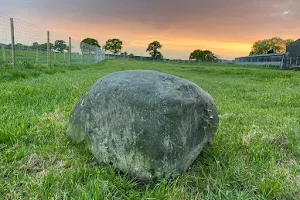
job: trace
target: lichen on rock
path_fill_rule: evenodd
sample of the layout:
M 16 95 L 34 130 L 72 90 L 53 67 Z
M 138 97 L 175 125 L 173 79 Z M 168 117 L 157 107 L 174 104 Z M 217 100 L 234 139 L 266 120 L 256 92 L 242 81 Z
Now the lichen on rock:
M 98 80 L 77 103 L 70 116 L 67 136 L 75 143 L 85 142 L 98 162 L 105 163 L 111 163 L 120 170 L 141 180 L 161 179 L 171 174 L 177 174 L 188 169 L 197 157 L 203 148 L 215 134 L 217 129 L 219 120 L 215 103 L 210 95 L 195 84 L 180 78 L 171 75 L 149 70 L 129 70 L 110 74 Z

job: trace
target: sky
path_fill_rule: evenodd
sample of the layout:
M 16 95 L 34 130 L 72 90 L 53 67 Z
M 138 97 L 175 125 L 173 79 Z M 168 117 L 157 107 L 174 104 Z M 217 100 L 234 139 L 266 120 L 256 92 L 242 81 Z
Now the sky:
M 87 37 L 92 37 L 98 40 L 102 46 L 107 39 L 118 38 L 123 41 L 124 51 L 138 55 L 147 56 L 146 48 L 149 43 L 155 40 L 159 41 L 163 46 L 161 51 L 165 58 L 180 59 L 187 59 L 194 49 L 210 50 L 221 58 L 226 59 L 232 59 L 236 57 L 248 55 L 254 42 L 258 40 L 270 38 L 276 36 L 286 39 L 290 38 L 295 40 L 300 38 L 300 0 L 294 0 L 212 0 L 9 0 L 0 0 L 0 13 L 25 21 L 51 31 L 80 40 Z M 26 23 L 23 23 L 23 29 L 27 29 Z M 29 25 L 28 33 L 31 29 Z

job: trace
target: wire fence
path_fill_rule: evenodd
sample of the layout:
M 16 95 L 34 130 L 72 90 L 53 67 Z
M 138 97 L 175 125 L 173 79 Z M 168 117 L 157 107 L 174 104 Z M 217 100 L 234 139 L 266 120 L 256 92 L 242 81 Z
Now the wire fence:
M 300 65 L 300 57 L 287 57 L 285 60 L 285 66 L 287 66 L 289 68 L 295 67 L 299 67 Z
M 24 21 L 17 19 L 13 19 L 6 15 L 0 14 L 0 68 L 19 68 L 54 67 L 60 65 L 87 65 L 99 62 L 105 59 L 105 55 L 99 47 L 87 44 L 70 37 L 44 29 Z
M 163 58 L 155 59 L 151 57 L 141 56 L 136 56 L 121 54 L 122 55 L 109 54 L 105 54 L 105 58 L 109 60 L 123 60 L 132 61 L 159 62 L 163 63 L 182 64 L 191 64 L 195 65 L 204 64 L 215 64 L 219 63 L 226 64 L 233 64 L 233 62 L 232 61 L 224 60 L 203 61 L 199 60 L 193 60 L 173 59 L 169 59 Z
M 188 60 L 176 59 L 167 59 L 163 58 L 159 59 L 154 59 L 150 57 L 142 56 L 135 56 L 127 55 L 123 53 L 120 55 L 106 54 L 97 46 L 90 45 L 65 35 L 61 34 L 42 28 L 19 19 L 12 18 L 6 15 L 0 13 L 0 69 L 6 69 L 11 68 L 15 69 L 40 68 L 48 68 L 63 65 L 87 65 L 97 63 L 105 59 L 117 59 L 141 61 L 158 62 L 181 64 L 199 64 L 222 63 L 221 60 L 213 61 Z
M 262 65 L 269 66 L 273 66 L 277 67 L 281 69 L 287 69 L 291 68 L 298 67 L 300 66 L 300 57 L 293 57 L 286 53 L 280 53 L 278 54 L 269 54 L 255 55 L 237 58 L 235 60 L 235 64 L 246 65 L 255 65 L 264 66 Z

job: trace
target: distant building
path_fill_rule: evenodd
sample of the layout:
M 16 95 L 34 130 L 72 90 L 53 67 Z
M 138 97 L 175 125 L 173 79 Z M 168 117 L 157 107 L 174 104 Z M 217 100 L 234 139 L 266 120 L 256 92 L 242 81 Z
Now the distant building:
M 260 65 L 271 66 L 275 66 L 281 68 L 283 67 L 283 65 L 285 54 L 283 53 L 279 53 L 281 54 L 269 54 L 255 55 L 243 57 L 236 58 L 235 60 L 235 64 L 246 65 Z
M 287 46 L 287 50 L 286 50 L 289 54 L 290 57 L 300 57 L 300 39 L 298 39 L 298 40 Z
M 294 42 L 287 46 L 287 48 L 286 53 L 272 53 L 271 49 L 267 54 L 257 55 L 248 56 L 237 58 L 235 60 L 235 64 L 246 65 L 260 65 L 275 66 L 280 68 L 281 69 L 287 69 L 297 67 L 300 65 L 300 39 L 298 39 L 298 40 Z

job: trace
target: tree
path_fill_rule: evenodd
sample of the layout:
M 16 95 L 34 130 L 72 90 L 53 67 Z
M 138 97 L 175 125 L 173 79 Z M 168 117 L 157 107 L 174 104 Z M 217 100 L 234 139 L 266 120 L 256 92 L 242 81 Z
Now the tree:
M 161 52 L 157 52 L 156 59 L 163 59 L 163 56 Z
M 34 42 L 32 45 L 32 49 L 35 49 L 33 50 L 38 49 L 39 45 L 37 42 Z
M 8 45 L 3 44 L 4 48 L 10 50 L 11 48 L 11 44 L 6 44 Z
M 25 49 L 24 45 L 20 43 L 16 43 L 15 45 L 15 49 L 18 50 L 24 50 Z
M 82 51 L 83 52 L 87 53 L 91 53 L 91 52 L 96 50 L 97 46 L 98 48 L 102 48 L 101 47 L 96 39 L 92 38 L 85 38 L 85 39 L 81 41 L 80 46 L 80 47 Z
M 211 51 L 207 50 L 201 51 L 203 50 L 196 49 L 198 50 L 194 50 L 190 55 L 190 59 L 192 59 L 204 61 L 217 61 L 218 59 Z
M 45 44 L 41 44 L 39 45 L 39 49 L 43 51 L 47 51 L 47 43 L 43 43 Z M 54 45 L 51 43 L 48 45 L 50 46 L 50 50 L 53 49 Z
M 295 41 L 291 39 L 284 40 L 278 37 L 274 37 L 272 38 L 263 40 L 259 40 L 254 43 L 252 47 L 252 52 L 251 50 L 250 55 L 266 54 L 273 51 L 275 53 L 282 53 L 286 52 L 286 46 Z
M 220 56 L 219 55 L 215 55 L 216 59 L 214 60 L 217 62 L 222 62 L 222 60 Z
M 135 54 L 131 53 L 127 56 L 132 57 L 134 57 L 134 55 Z
M 104 46 L 105 51 L 109 51 L 113 53 L 113 54 L 117 54 L 121 52 L 119 51 L 121 51 L 123 42 L 121 40 L 114 38 L 115 39 L 111 39 L 107 40 L 105 45 Z
M 66 48 L 67 46 L 65 41 L 61 40 L 56 40 L 54 44 L 54 49 L 58 51 L 63 52 Z
M 81 43 L 87 44 L 88 45 L 95 46 L 99 48 L 101 48 L 97 40 L 93 38 L 85 38 L 84 41 L 83 39 Z
M 285 40 L 286 46 L 288 46 L 295 41 L 292 39 L 287 39 Z
M 148 53 L 150 54 L 152 58 L 156 59 L 157 58 L 162 57 L 162 54 L 157 50 L 162 48 L 162 45 L 157 41 L 153 41 L 153 42 L 149 44 L 147 50 L 146 48 L 146 52 L 150 52 Z

